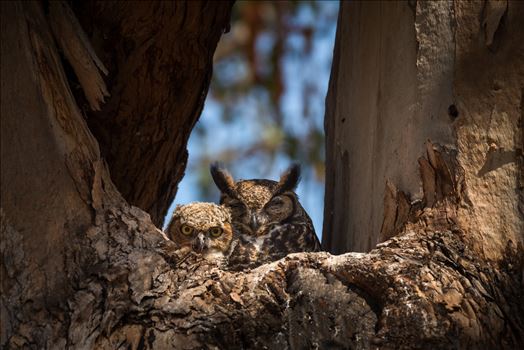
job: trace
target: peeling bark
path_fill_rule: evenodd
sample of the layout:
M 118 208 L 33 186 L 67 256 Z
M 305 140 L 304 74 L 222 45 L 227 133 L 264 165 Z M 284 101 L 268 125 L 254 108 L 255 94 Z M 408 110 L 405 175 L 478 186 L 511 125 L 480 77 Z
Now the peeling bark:
M 108 70 L 99 59 L 74 15 L 66 3 L 58 1 L 49 2 L 49 20 L 52 31 L 60 48 L 69 62 L 72 66 L 92 110 L 100 111 L 100 104 L 104 103 L 105 97 L 109 96 L 105 83 L 99 72 L 100 69 L 107 76 Z
M 455 192 L 462 193 L 458 220 L 464 230 L 475 236 L 476 251 L 488 259 L 500 260 L 508 242 L 523 244 L 524 220 L 522 208 L 522 112 L 524 68 L 524 27 L 520 24 L 524 18 L 524 3 L 517 1 L 462 2 L 458 1 L 416 1 L 412 7 L 409 2 L 342 2 L 330 86 L 326 103 L 327 173 L 323 246 L 334 254 L 350 250 L 369 251 L 377 243 L 399 232 L 405 219 L 407 203 L 432 207 Z M 433 152 L 433 145 L 441 145 L 443 151 Z M 453 179 L 449 171 L 455 171 L 459 179 Z
M 147 212 L 127 202 L 98 148 L 98 141 L 91 133 L 71 93 L 44 8 L 38 2 L 2 2 L 1 206 L 0 211 L 0 265 L 2 276 L 0 304 L 0 331 L 2 348 L 144 349 L 259 348 L 287 349 L 312 348 L 406 349 L 419 348 L 515 349 L 524 341 L 523 254 L 521 231 L 513 207 L 523 198 L 515 190 L 515 183 L 522 185 L 522 170 L 505 160 L 503 148 L 518 157 L 517 164 L 522 164 L 522 152 L 515 149 L 523 142 L 513 113 L 499 112 L 519 98 L 513 89 L 515 78 L 507 78 L 508 104 L 486 109 L 484 104 L 476 111 L 465 108 L 477 100 L 467 94 L 458 99 L 457 142 L 454 147 L 432 140 L 411 161 L 418 181 L 422 179 L 420 200 L 392 177 L 387 192 L 382 234 L 385 240 L 368 253 L 299 253 L 246 272 L 224 271 L 190 252 L 179 250 L 154 224 Z M 330 177 L 348 191 L 351 187 L 345 181 L 353 169 L 347 163 L 355 154 L 339 149 L 330 158 L 341 177 Z M 348 33 L 346 26 L 340 25 L 331 90 L 346 78 L 341 70 L 340 43 Z M 477 3 L 454 4 L 459 26 L 476 13 Z M 459 75 L 455 87 L 462 92 L 472 88 Z M 487 195 L 482 186 L 492 189 L 490 207 L 480 205 Z M 333 209 L 333 222 L 350 223 Z M 337 194 L 344 205 L 352 203 L 346 192 Z M 415 9 L 430 19 L 433 8 Z M 347 15 L 345 2 L 339 19 L 342 24 Z M 510 59 L 510 67 L 523 68 L 516 60 Z M 328 114 L 338 110 L 328 102 Z M 513 23 L 513 11 L 510 6 L 508 22 Z M 380 234 L 362 227 L 362 233 Z M 496 221 L 502 212 L 506 223 Z M 485 141 L 496 145 L 489 149 Z
M 93 43 L 94 48 L 109 71 L 107 82 L 111 97 L 99 112 L 85 111 L 89 126 L 99 143 L 101 151 L 110 168 L 112 178 L 126 200 L 149 213 L 154 223 L 160 227 L 177 191 L 177 185 L 183 177 L 187 160 L 186 146 L 190 132 L 200 116 L 211 78 L 213 54 L 221 34 L 228 29 L 232 1 L 91 1 L 74 3 L 73 7 Z

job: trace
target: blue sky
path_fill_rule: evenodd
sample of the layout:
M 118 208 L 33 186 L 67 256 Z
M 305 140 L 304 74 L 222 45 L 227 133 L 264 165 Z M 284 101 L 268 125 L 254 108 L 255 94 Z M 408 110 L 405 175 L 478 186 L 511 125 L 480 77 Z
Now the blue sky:
M 331 15 L 329 21 L 319 21 L 314 10 L 309 5 L 301 6 L 291 21 L 298 24 L 316 23 L 312 41 L 312 49 L 310 55 L 301 55 L 305 42 L 301 36 L 290 35 L 285 43 L 293 50 L 282 58 L 285 92 L 281 99 L 283 125 L 276 125 L 273 119 L 261 117 L 265 112 L 266 103 L 264 91 L 248 94 L 239 101 L 233 110 L 234 117 L 227 121 L 222 118 L 223 108 L 220 102 L 213 98 L 214 83 L 212 83 L 202 114 L 189 140 L 188 147 L 189 156 L 187 169 L 175 199 L 166 216 L 165 225 L 168 223 L 176 204 L 210 200 L 219 201 L 219 192 L 215 189 L 208 198 L 199 189 L 202 159 L 213 161 L 225 161 L 219 158 L 230 150 L 246 150 L 265 137 L 278 137 L 278 133 L 283 131 L 297 135 L 304 135 L 312 127 L 323 130 L 324 107 L 331 65 L 337 18 L 332 16 L 338 9 L 338 1 L 319 1 L 317 11 L 328 11 Z M 270 159 L 261 152 L 237 161 L 224 162 L 236 179 L 265 178 L 277 180 L 281 174 L 294 160 L 288 158 L 284 152 L 277 152 L 275 159 Z M 319 239 L 322 233 L 324 198 L 324 180 L 319 178 L 308 164 L 302 164 L 302 180 L 297 189 L 302 204 L 312 219 Z M 229 74 L 241 74 L 243 69 L 241 62 L 231 61 L 227 67 Z M 271 35 L 262 35 L 256 46 L 263 51 L 266 45 L 272 45 Z M 304 87 L 309 85 L 315 87 L 315 94 L 304 99 Z M 308 116 L 304 116 L 305 102 L 309 111 Z

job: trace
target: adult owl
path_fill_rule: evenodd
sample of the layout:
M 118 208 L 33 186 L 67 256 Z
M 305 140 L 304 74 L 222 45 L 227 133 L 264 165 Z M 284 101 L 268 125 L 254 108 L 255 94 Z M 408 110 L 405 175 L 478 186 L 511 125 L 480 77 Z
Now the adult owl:
M 233 229 L 231 221 L 231 217 L 229 209 L 212 203 L 198 202 L 182 205 L 178 205 L 175 210 L 166 232 L 167 236 L 177 244 L 181 248 L 189 248 L 209 260 L 214 260 L 219 264 L 224 263 L 230 253 L 231 245 L 233 238 Z
M 300 203 L 297 195 L 294 191 L 300 180 L 300 168 L 299 164 L 294 164 L 281 175 L 279 182 L 265 179 L 256 179 L 235 181 L 228 171 L 213 163 L 210 169 L 213 180 L 221 192 L 220 203 L 231 210 L 232 223 L 236 231 L 243 236 L 256 238 L 257 244 L 265 249 L 273 261 L 290 253 L 320 251 L 320 245 L 310 218 Z

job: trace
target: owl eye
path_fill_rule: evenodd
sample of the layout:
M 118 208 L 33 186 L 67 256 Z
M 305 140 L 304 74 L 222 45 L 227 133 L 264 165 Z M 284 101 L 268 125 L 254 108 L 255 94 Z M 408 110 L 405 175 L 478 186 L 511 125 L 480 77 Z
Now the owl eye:
M 210 229 L 209 232 L 212 237 L 218 237 L 223 234 L 223 229 L 220 227 L 214 227 Z
M 193 228 L 185 224 L 184 223 L 181 227 L 181 231 L 184 235 L 188 235 L 192 234 L 193 230 Z
M 240 201 L 236 200 L 232 200 L 228 205 L 233 209 L 244 209 L 245 205 Z
M 284 200 L 280 197 L 274 197 L 269 203 L 268 207 L 271 208 L 276 208 L 280 207 L 284 204 Z

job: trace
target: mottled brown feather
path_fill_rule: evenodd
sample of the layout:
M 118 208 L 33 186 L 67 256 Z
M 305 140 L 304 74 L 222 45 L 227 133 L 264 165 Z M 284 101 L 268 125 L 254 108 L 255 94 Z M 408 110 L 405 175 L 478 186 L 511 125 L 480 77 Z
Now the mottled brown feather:
M 320 251 L 320 245 L 310 218 L 302 207 L 294 190 L 300 180 L 300 168 L 296 163 L 281 175 L 279 182 L 265 179 L 259 179 L 241 180 L 234 183 L 233 196 L 223 191 L 221 203 L 231 210 L 232 220 L 236 235 L 240 236 L 235 253 L 230 258 L 230 266 L 244 267 L 257 265 L 263 262 L 273 261 L 294 252 L 311 251 Z M 230 183 L 227 188 L 232 188 Z

